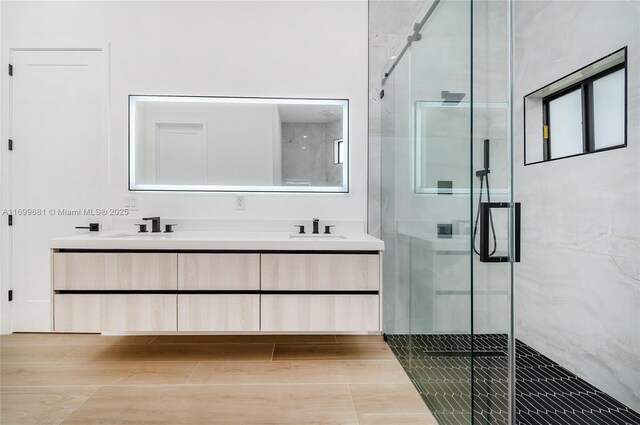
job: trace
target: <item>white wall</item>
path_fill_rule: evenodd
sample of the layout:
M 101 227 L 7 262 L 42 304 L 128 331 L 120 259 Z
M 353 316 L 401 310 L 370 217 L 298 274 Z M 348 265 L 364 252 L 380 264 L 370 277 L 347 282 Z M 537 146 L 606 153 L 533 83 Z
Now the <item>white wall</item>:
M 137 193 L 139 210 L 136 215 L 158 215 L 169 218 L 280 219 L 308 220 L 314 217 L 330 220 L 367 220 L 367 3 L 363 1 L 260 1 L 188 2 L 184 1 L 104 2 L 39 2 L 1 1 L 2 141 L 7 139 L 9 79 L 6 74 L 10 48 L 69 47 L 91 47 L 108 45 L 110 53 L 110 157 L 104 160 L 109 170 L 108 207 L 122 207 L 127 193 L 127 110 L 129 94 L 153 94 L 333 98 L 350 99 L 350 145 L 351 159 L 350 192 L 346 194 L 246 194 L 246 211 L 235 211 L 233 194 Z M 3 166 L 3 196 L 7 196 L 7 173 Z M 3 147 L 1 151 L 6 164 L 6 151 Z M 3 324 L 8 317 L 3 308 Z M 9 245 L 4 237 L 3 250 Z
M 515 4 L 516 19 L 515 96 L 515 198 L 522 202 L 522 262 L 516 266 L 516 337 L 634 409 L 640 412 L 640 3 L 628 1 L 567 1 L 537 2 L 520 1 Z M 527 166 L 523 166 L 523 96 L 621 48 L 628 45 L 628 148 Z
M 327 218 L 366 219 L 367 95 L 366 73 L 367 69 L 367 5 L 365 1 L 230 2 L 15 2 L 2 2 L 3 66 L 8 62 L 8 49 L 12 47 L 99 45 L 110 43 L 111 128 L 110 201 L 112 207 L 121 206 L 127 191 L 127 95 L 132 94 L 161 94 L 288 97 L 349 98 L 350 102 L 351 168 L 350 193 L 346 195 L 247 195 L 247 210 L 240 213 L 234 209 L 233 194 L 139 194 L 139 208 L 145 213 L 173 217 L 288 219 Z

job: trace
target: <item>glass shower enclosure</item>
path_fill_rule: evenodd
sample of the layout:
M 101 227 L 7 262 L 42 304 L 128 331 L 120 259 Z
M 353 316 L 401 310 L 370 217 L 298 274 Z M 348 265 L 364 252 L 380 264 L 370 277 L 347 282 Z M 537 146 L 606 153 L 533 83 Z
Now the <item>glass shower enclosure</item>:
M 384 269 L 384 331 L 386 339 L 440 424 L 505 424 L 511 421 L 514 390 L 512 312 L 512 267 L 516 257 L 516 206 L 512 198 L 511 95 L 510 91 L 511 5 L 508 0 L 427 1 L 382 75 L 381 173 L 382 189 L 381 233 L 386 245 Z

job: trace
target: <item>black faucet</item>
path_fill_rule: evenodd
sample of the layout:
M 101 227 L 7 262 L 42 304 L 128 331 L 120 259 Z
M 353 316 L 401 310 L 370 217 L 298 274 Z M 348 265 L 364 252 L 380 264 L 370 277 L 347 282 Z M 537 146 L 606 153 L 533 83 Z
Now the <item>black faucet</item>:
M 315 218 L 313 220 L 313 229 L 312 233 L 315 234 L 319 234 L 319 219 Z
M 152 228 L 151 232 L 153 233 L 157 233 L 161 232 L 160 225 L 160 217 L 146 217 L 148 218 L 143 218 L 143 220 L 151 220 L 152 222 Z

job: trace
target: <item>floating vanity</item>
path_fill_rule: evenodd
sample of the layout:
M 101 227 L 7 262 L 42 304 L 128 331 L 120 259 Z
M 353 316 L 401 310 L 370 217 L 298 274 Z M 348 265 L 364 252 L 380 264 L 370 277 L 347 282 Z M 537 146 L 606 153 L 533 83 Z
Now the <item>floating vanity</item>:
M 205 333 L 228 332 L 258 333 L 298 332 L 367 333 L 380 332 L 381 314 L 381 271 L 383 242 L 364 233 L 348 233 L 337 235 L 295 235 L 284 232 L 183 232 L 138 235 L 134 233 L 87 234 L 51 240 L 52 257 L 53 330 L 60 332 L 130 333 L 135 332 L 196 332 Z

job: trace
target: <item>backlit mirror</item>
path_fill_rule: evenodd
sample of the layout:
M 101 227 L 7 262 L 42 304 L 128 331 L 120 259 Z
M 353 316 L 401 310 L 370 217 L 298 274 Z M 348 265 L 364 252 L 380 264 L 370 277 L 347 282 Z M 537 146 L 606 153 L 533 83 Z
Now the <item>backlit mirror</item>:
M 253 191 L 276 192 L 348 192 L 348 100 L 159 96 L 133 96 L 129 96 L 129 189 L 144 191 L 227 191 L 238 192 Z

